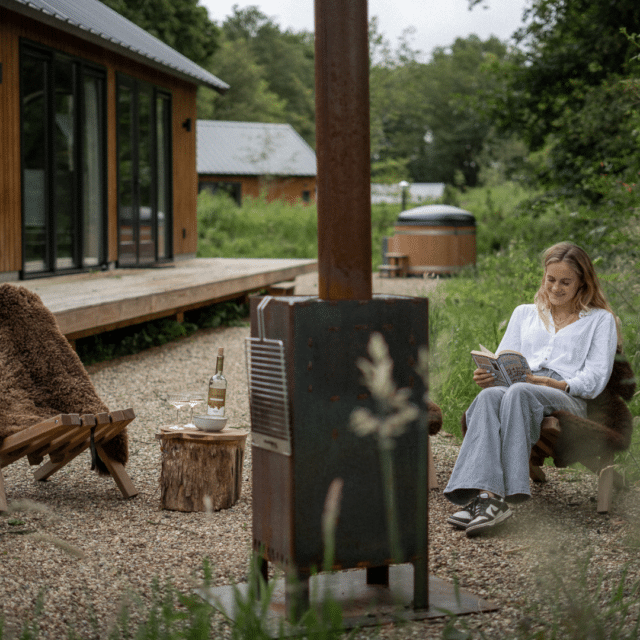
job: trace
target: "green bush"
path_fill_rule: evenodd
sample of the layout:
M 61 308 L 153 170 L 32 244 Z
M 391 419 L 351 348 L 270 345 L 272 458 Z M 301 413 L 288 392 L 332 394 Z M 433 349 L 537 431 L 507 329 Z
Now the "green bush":
M 225 194 L 215 195 L 202 191 L 198 198 L 198 257 L 263 258 L 305 258 L 314 259 L 317 255 L 317 227 L 315 206 L 299 202 L 294 204 L 279 200 L 268 203 L 264 197 L 256 198 L 245 197 L 241 207 Z
M 151 347 L 163 345 L 170 341 L 191 335 L 199 329 L 210 328 L 221 326 L 236 326 L 245 322 L 249 314 L 248 305 L 242 301 L 227 301 L 185 313 L 184 322 L 166 318 L 130 326 L 77 340 L 76 350 L 82 362 L 87 365 L 137 353 Z

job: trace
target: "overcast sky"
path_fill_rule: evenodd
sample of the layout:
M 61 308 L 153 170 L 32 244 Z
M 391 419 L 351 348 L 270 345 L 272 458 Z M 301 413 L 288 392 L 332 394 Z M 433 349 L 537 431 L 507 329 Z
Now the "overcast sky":
M 493 35 L 503 40 L 508 40 L 512 34 L 521 24 L 522 12 L 528 0 L 485 0 L 486 10 L 479 5 L 469 12 L 467 0 L 369 0 L 369 16 L 378 16 L 381 33 L 395 46 L 399 37 L 406 28 L 415 27 L 415 33 L 411 41 L 412 47 L 428 55 L 435 47 L 451 45 L 456 38 L 476 34 L 483 40 Z M 231 13 L 234 3 L 243 8 L 256 4 L 264 14 L 272 18 L 283 29 L 314 31 L 314 0 L 259 0 L 245 2 L 241 0 L 200 0 L 200 4 L 208 8 L 210 19 L 220 24 Z

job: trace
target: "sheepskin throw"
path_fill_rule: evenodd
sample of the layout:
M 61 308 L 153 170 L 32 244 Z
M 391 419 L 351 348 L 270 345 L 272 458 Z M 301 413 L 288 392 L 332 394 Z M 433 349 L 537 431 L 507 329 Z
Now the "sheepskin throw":
M 587 402 L 587 419 L 580 418 L 564 411 L 557 411 L 551 414 L 559 420 L 561 431 L 554 448 L 554 464 L 558 467 L 565 467 L 586 458 L 601 455 L 606 452 L 627 450 L 631 443 L 633 424 L 633 417 L 626 403 L 633 397 L 636 387 L 636 382 L 631 368 L 625 356 L 618 352 L 612 373 L 606 388 L 599 396 Z
M 556 467 L 564 467 L 585 459 L 611 452 L 627 450 L 630 446 L 633 427 L 633 417 L 626 403 L 633 397 L 636 387 L 636 382 L 631 368 L 625 356 L 618 351 L 614 364 L 612 373 L 604 391 L 594 399 L 587 401 L 587 418 L 582 418 L 565 411 L 556 411 L 551 414 L 560 421 L 560 434 L 554 446 L 553 459 Z M 463 436 L 466 431 L 466 412 L 461 419 Z
M 59 414 L 95 414 L 108 412 L 108 408 L 99 397 L 85 369 L 77 355 L 59 329 L 54 316 L 44 305 L 39 296 L 23 287 L 10 284 L 1 284 L 0 289 L 0 440 L 27 427 Z M 128 441 L 125 429 L 120 434 L 104 445 L 105 451 L 117 461 L 125 465 L 128 457 Z M 99 461 L 98 470 L 104 474 L 108 471 Z

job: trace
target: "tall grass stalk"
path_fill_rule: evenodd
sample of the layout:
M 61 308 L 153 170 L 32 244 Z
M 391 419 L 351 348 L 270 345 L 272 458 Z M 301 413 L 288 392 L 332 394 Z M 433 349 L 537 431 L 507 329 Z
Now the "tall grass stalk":
M 360 436 L 373 435 L 377 440 L 384 491 L 385 510 L 387 530 L 392 558 L 398 563 L 402 561 L 403 556 L 400 540 L 399 522 L 396 505 L 393 451 L 395 444 L 395 439 L 406 431 L 407 426 L 419 416 L 418 408 L 409 401 L 410 389 L 397 389 L 392 377 L 393 361 L 390 357 L 386 343 L 380 334 L 373 333 L 367 349 L 371 359 L 360 358 L 357 364 L 363 374 L 365 385 L 369 389 L 377 407 L 376 415 L 365 408 L 354 409 L 351 418 L 351 427 Z

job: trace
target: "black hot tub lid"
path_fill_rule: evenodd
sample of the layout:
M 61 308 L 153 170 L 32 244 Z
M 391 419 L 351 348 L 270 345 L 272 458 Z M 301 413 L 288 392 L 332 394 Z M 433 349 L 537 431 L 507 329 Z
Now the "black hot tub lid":
M 449 205 L 438 205 L 427 205 L 404 211 L 399 215 L 396 224 L 400 226 L 405 225 L 430 226 L 452 226 L 456 227 L 469 226 L 475 226 L 475 217 L 469 212 L 463 209 Z

